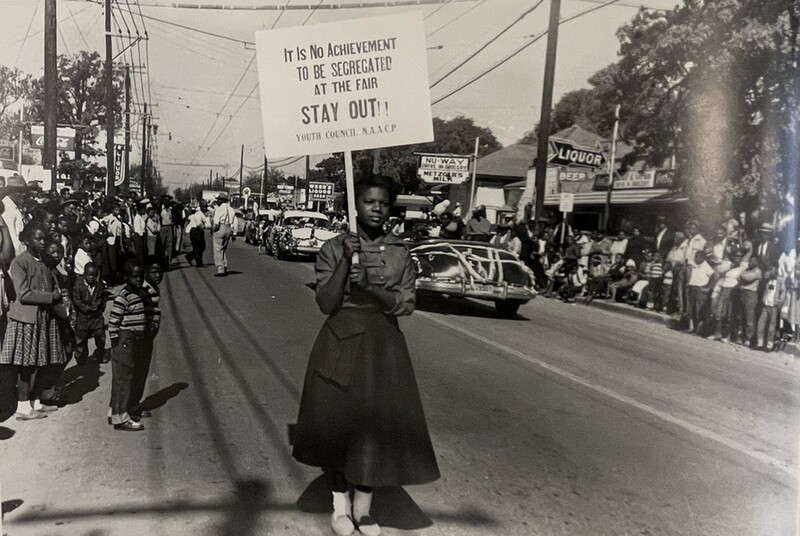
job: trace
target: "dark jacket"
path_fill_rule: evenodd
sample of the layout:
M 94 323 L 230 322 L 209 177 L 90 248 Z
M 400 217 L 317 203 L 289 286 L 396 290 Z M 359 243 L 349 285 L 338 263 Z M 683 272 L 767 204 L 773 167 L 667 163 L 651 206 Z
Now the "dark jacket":
M 42 261 L 35 258 L 30 252 L 26 250 L 18 255 L 11 263 L 9 271 L 17 301 L 11 302 L 8 319 L 30 324 L 35 323 L 39 306 L 48 306 L 54 304 L 53 290 L 58 287 L 51 271 Z
M 662 260 L 666 259 L 668 255 L 674 244 L 674 234 L 670 229 L 666 229 L 663 236 L 660 245 L 658 242 L 658 237 L 659 233 L 657 231 L 653 239 L 653 249 L 657 251 L 660 255 Z

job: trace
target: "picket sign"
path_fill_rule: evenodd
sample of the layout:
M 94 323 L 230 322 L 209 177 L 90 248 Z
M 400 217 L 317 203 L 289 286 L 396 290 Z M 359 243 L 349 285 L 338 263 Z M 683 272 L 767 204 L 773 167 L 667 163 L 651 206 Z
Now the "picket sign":
M 423 143 L 434 141 L 423 17 L 420 11 L 255 32 L 265 152 L 271 158 L 344 152 L 349 228 L 352 233 L 357 230 L 352 155 L 351 151 Z

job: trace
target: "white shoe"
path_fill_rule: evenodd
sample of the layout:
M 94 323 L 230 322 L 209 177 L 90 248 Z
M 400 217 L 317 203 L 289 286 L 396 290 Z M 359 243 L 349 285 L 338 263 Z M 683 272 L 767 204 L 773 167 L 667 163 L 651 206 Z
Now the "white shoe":
M 331 517 L 331 526 L 334 532 L 338 536 L 349 536 L 353 534 L 355 530 L 355 526 L 350 516 L 351 506 L 350 501 L 349 492 L 333 492 L 333 513 Z

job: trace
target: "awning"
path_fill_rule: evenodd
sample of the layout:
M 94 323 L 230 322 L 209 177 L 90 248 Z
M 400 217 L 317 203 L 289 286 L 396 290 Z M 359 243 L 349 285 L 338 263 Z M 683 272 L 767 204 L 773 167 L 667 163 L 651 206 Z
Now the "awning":
M 628 204 L 651 203 L 665 204 L 676 203 L 684 203 L 688 201 L 688 197 L 684 193 L 676 192 L 666 189 L 643 189 L 639 190 L 622 190 L 612 192 L 611 205 L 624 205 Z M 574 194 L 574 204 L 579 205 L 604 205 L 606 201 L 607 192 L 600 191 L 598 192 L 592 192 L 578 193 Z M 559 194 L 549 194 L 545 196 L 545 206 L 558 206 L 560 202 L 560 198 Z
M 502 186 L 506 190 L 524 190 L 527 184 L 527 180 L 521 180 L 523 181 L 518 181 Z

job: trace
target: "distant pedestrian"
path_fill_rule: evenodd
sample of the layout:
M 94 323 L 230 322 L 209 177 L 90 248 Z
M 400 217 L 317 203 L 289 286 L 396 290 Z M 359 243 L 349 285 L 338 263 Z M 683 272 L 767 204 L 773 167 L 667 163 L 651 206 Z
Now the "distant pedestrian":
M 75 356 L 78 364 L 84 364 L 88 358 L 88 341 L 93 338 L 96 347 L 94 357 L 100 363 L 109 362 L 104 353 L 106 340 L 105 336 L 104 313 L 106 302 L 106 287 L 99 278 L 99 272 L 97 266 L 93 263 L 89 263 L 84 268 L 84 276 L 77 280 L 72 292 L 73 303 L 76 313 L 76 323 L 75 327 L 76 347 Z
M 146 256 L 157 256 L 160 250 L 161 228 L 156 209 L 153 207 L 148 207 L 146 214 L 147 216 L 145 221 L 146 237 Z
M 145 308 L 142 296 L 143 274 L 141 266 L 134 260 L 128 260 L 124 266 L 126 284 L 119 292 L 113 301 L 109 321 L 109 335 L 112 347 L 112 378 L 111 399 L 109 411 L 109 424 L 113 424 L 116 430 L 127 431 L 140 431 L 145 429 L 142 424 L 132 419 L 128 411 L 130 405 L 133 386 L 135 363 L 141 359 L 141 354 L 147 349 L 144 341 L 145 321 Z
M 761 308 L 756 329 L 756 348 L 770 351 L 774 349 L 775 337 L 780 311 L 786 296 L 786 290 L 784 278 L 778 276 L 778 269 L 775 267 L 770 267 L 764 272 L 763 279 L 763 291 L 761 301 Z
M 743 270 L 739 277 L 739 309 L 736 316 L 739 321 L 734 323 L 741 326 L 742 333 L 741 344 L 745 346 L 750 346 L 755 335 L 756 327 L 756 315 L 758 307 L 758 299 L 759 289 L 763 274 L 760 265 L 759 257 L 751 256 L 748 260 L 747 268 Z
M 216 267 L 216 272 L 215 276 L 223 276 L 227 275 L 228 264 L 227 251 L 232 235 L 232 228 L 235 218 L 235 211 L 229 204 L 227 194 L 221 194 L 217 197 L 218 205 L 214 210 L 212 218 L 213 233 L 214 260 Z
M 174 242 L 174 229 L 173 212 L 171 204 L 171 199 L 168 195 L 163 200 L 160 215 L 160 240 L 163 250 L 163 265 L 165 270 L 169 270 L 172 262 Z
M 203 258 L 206 247 L 206 241 L 205 237 L 206 229 L 211 226 L 206 214 L 207 206 L 204 202 L 188 219 L 187 228 L 192 250 L 187 256 L 187 260 L 191 266 L 193 260 L 197 268 L 202 268 L 204 264 Z
M 405 340 L 398 326 L 397 317 L 412 314 L 415 304 L 415 267 L 402 240 L 382 231 L 394 199 L 392 180 L 382 177 L 370 177 L 356 183 L 357 234 L 339 235 L 323 244 L 316 263 L 316 300 L 322 312 L 329 315 L 314 344 L 306 374 L 295 435 L 293 457 L 305 464 L 323 468 L 333 477 L 333 503 L 332 528 L 337 535 L 350 535 L 357 528 L 362 534 L 377 535 L 381 530 L 370 515 L 373 488 L 379 486 L 401 486 L 428 483 L 440 478 Z M 354 253 L 359 253 L 360 264 L 350 262 Z M 355 486 L 351 508 L 349 488 Z

